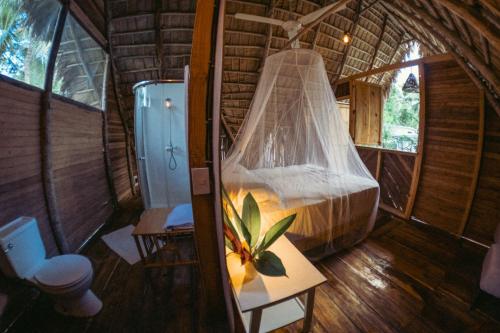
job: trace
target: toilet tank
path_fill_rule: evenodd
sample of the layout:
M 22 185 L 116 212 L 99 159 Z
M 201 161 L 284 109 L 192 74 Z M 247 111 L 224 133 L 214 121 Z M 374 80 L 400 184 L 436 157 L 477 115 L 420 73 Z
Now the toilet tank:
M 46 255 L 44 244 L 43 244 L 36 219 L 32 217 L 20 217 L 4 226 L 0 227 L 0 267 L 4 274 L 10 277 L 27 278 L 31 278 L 34 272 L 44 260 Z

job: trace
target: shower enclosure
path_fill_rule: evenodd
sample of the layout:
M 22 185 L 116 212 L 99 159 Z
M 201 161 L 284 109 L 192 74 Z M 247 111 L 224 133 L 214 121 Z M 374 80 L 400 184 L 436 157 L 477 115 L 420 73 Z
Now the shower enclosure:
M 134 86 L 135 104 L 135 134 L 136 152 L 139 175 L 139 181 L 145 208 L 163 208 L 174 207 L 180 204 L 191 202 L 190 185 L 187 157 L 187 132 L 186 87 L 184 83 L 176 83 L 161 81 L 149 81 L 140 83 Z

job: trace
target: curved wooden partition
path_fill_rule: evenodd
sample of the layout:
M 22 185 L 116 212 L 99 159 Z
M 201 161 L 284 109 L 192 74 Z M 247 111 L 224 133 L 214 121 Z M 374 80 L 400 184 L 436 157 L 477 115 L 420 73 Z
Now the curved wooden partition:
M 380 208 L 402 218 L 415 218 L 453 234 L 465 237 L 489 246 L 493 241 L 493 234 L 500 217 L 500 151 L 500 117 L 485 99 L 483 91 L 479 89 L 458 64 L 452 60 L 434 62 L 421 64 L 421 71 L 424 75 L 421 87 L 426 90 L 421 101 L 422 107 L 419 152 L 414 154 L 369 147 L 358 146 L 359 153 L 368 168 L 380 183 L 381 193 Z
M 55 255 L 58 251 L 50 225 L 48 211 L 45 203 L 41 163 L 40 136 L 40 105 L 43 91 L 21 84 L 14 85 L 12 81 L 6 79 L 0 82 L 0 116 L 2 120 L 0 126 L 0 225 L 5 224 L 21 215 L 33 216 L 37 219 L 48 255 Z

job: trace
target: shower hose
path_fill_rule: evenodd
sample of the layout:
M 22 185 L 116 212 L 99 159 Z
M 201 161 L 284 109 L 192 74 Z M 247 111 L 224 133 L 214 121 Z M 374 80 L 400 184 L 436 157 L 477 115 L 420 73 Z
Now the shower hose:
M 169 143 L 170 141 L 169 149 L 170 155 L 169 162 L 168 166 L 170 170 L 175 170 L 177 167 L 177 162 L 174 155 L 174 147 L 172 143 L 172 127 L 173 107 L 170 111 L 169 134 Z

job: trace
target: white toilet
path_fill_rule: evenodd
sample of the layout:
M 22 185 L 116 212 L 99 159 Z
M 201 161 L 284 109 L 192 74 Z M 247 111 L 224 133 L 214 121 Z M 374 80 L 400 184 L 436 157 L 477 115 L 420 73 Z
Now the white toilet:
M 88 317 L 96 315 L 102 309 L 102 303 L 89 288 L 92 282 L 93 274 L 91 262 L 84 256 L 71 254 L 57 256 L 47 259 L 44 245 L 41 238 L 36 219 L 31 217 L 20 217 L 0 228 L 0 246 L 2 250 L 0 254 L 0 268 L 6 276 L 25 279 L 53 298 L 56 311 L 65 315 L 80 317 Z

